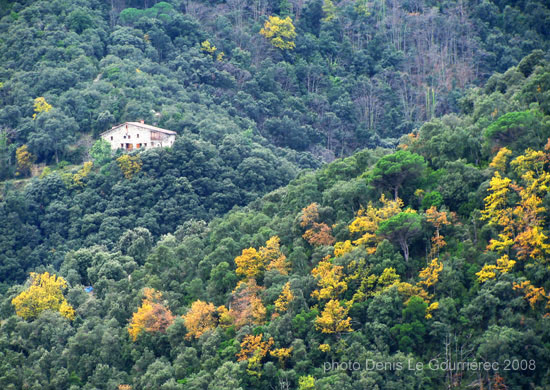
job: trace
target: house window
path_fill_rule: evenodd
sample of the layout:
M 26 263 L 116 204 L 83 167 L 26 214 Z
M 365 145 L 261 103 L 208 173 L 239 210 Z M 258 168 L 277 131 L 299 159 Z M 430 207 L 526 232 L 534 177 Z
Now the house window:
M 113 140 L 113 136 L 110 137 L 111 141 Z
M 132 137 L 128 134 L 127 136 L 129 140 L 131 138 Z
M 144 147 L 147 147 L 147 143 L 144 143 Z
M 136 138 L 139 138 L 139 132 L 136 136 Z
M 120 147 L 123 148 L 124 148 L 124 144 L 122 142 Z
M 123 139 L 126 139 L 126 135 L 125 136 L 124 134 Z

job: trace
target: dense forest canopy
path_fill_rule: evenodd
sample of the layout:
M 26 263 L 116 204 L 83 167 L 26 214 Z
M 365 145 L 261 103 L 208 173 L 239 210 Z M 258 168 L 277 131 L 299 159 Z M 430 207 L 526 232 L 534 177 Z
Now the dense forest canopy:
M 267 138 L 272 144 L 300 151 L 308 150 L 328 161 L 367 146 L 395 146 L 395 140 L 431 117 L 459 111 L 459 102 L 467 87 L 487 80 L 494 72 L 504 72 L 534 50 L 548 50 L 550 11 L 542 1 L 392 1 L 272 0 L 212 2 L 190 1 L 55 1 L 4 2 L 0 12 L 0 132 L 8 157 L 1 161 L 3 178 L 15 172 L 15 149 L 26 144 L 38 163 L 62 159 L 77 163 L 86 158 L 86 140 L 116 124 L 139 119 L 185 134 L 198 134 L 210 140 L 212 134 L 250 130 L 255 138 Z M 270 17 L 278 18 L 278 32 L 286 30 L 287 37 L 266 34 L 265 25 Z M 35 98 L 43 97 L 52 108 L 33 119 Z
M 0 1 L 0 192 L 0 389 L 136 390 L 359 389 L 544 389 L 550 387 L 550 214 L 550 64 L 548 55 L 550 12 L 546 3 L 535 1 L 384 1 L 285 0 L 167 1 Z M 116 124 L 140 119 L 179 133 L 173 147 L 126 153 L 112 153 L 108 142 L 97 141 L 98 134 Z
M 266 187 L 259 189 L 249 180 L 238 186 L 246 154 L 262 148 L 237 136 L 229 139 L 242 142 L 220 150 L 199 139 L 180 137 L 173 148 L 121 156 L 87 172 L 56 170 L 29 183 L 24 191 L 5 188 L 2 209 L 3 245 L 12 260 L 3 260 L 3 277 L 25 278 L 24 267 L 34 271 L 23 285 L 6 278 L 0 306 L 2 388 L 71 389 L 333 389 L 450 388 L 541 389 L 548 387 L 550 288 L 548 213 L 550 175 L 549 64 L 527 66 L 524 59 L 518 66 L 491 77 L 483 88 L 471 89 L 461 103 L 462 112 L 431 119 L 414 132 L 402 137 L 397 151 L 385 149 L 365 150 L 312 171 L 303 171 L 288 184 L 208 222 L 201 221 L 224 212 L 219 204 L 233 204 L 221 195 L 252 197 L 269 188 L 269 177 L 284 180 L 280 170 L 265 175 Z M 236 163 L 233 190 L 201 194 L 196 183 L 217 183 L 216 169 L 229 169 Z M 143 215 L 139 206 L 158 199 L 149 194 L 165 190 L 177 199 L 161 199 Z M 139 169 L 125 176 L 121 158 L 140 160 Z M 228 154 L 216 168 L 212 159 L 198 157 L 232 152 L 238 144 L 242 155 Z M 190 153 L 197 165 L 178 165 L 181 153 Z M 442 366 L 447 361 L 468 362 L 468 366 Z

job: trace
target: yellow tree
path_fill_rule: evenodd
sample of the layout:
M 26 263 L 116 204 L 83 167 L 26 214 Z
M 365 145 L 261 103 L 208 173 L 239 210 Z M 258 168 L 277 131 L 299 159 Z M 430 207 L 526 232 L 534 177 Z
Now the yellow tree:
M 546 309 L 550 309 L 550 295 L 547 294 L 544 288 L 540 287 L 538 288 L 532 285 L 530 281 L 523 281 L 521 284 L 514 283 L 513 288 L 514 290 L 518 290 L 523 291 L 524 295 L 524 299 L 525 299 L 529 302 L 530 306 L 534 309 L 537 302 L 542 301 L 546 301 Z
M 283 50 L 290 50 L 295 48 L 295 44 L 293 40 L 296 36 L 295 28 L 290 17 L 283 19 L 277 16 L 269 16 L 269 20 L 265 21 L 264 27 L 260 30 L 260 34 L 269 40 L 273 46 Z
M 429 265 L 420 271 L 419 276 L 421 280 L 416 284 L 421 287 L 428 288 L 434 286 L 439 280 L 439 276 L 443 268 L 443 263 L 439 262 L 437 258 L 434 258 Z
M 12 304 L 15 306 L 16 314 L 25 319 L 36 319 L 43 311 L 48 310 L 56 311 L 68 319 L 73 320 L 75 316 L 74 309 L 69 304 L 63 295 L 63 290 L 67 288 L 67 283 L 63 278 L 47 272 L 40 274 L 32 272 L 30 275 L 31 285 L 12 300 Z
M 389 268 L 385 268 L 380 276 L 374 274 L 370 274 L 370 267 L 366 267 L 362 264 L 359 264 L 356 270 L 349 279 L 351 280 L 356 279 L 360 280 L 360 283 L 353 296 L 351 301 L 354 302 L 364 301 L 368 297 L 377 295 L 394 285 L 400 283 L 400 278 L 395 269 L 391 267 Z
M 347 290 L 347 284 L 344 279 L 343 266 L 334 265 L 330 260 L 331 259 L 327 257 L 320 261 L 316 267 L 312 269 L 311 273 L 317 280 L 318 289 L 314 290 L 311 295 L 313 297 L 319 300 L 324 299 L 334 299 L 340 294 Z
M 443 226 L 451 224 L 448 220 L 446 213 L 437 211 L 436 207 L 432 205 L 425 213 L 427 221 L 433 224 L 436 229 L 435 235 L 431 238 L 432 243 L 432 247 L 430 253 L 430 258 L 435 258 L 433 257 L 439 256 L 439 250 L 446 245 L 444 238 L 444 236 L 440 234 L 440 231 Z
M 272 351 L 270 351 L 270 355 L 278 359 L 280 364 L 281 368 L 284 368 L 285 362 L 290 357 L 293 350 L 293 346 L 289 348 L 279 348 L 275 349 Z
M 123 155 L 116 159 L 118 165 L 123 174 L 126 179 L 131 179 L 136 174 L 141 171 L 142 163 L 140 157 L 138 156 Z
M 497 265 L 485 264 L 482 269 L 482 270 L 476 273 L 479 282 L 482 283 L 488 280 L 495 278 L 497 275 L 497 271 L 503 274 L 511 271 L 514 266 L 516 261 L 510 259 L 508 255 L 502 255 L 497 261 Z
M 226 307 L 222 305 L 217 308 L 217 309 L 219 325 L 224 328 L 226 328 L 230 326 L 235 322 L 234 313 Z
M 505 273 L 511 270 L 517 260 L 525 261 L 531 259 L 543 262 L 550 254 L 550 246 L 547 242 L 548 238 L 543 231 L 545 225 L 544 216 L 546 210 L 542 205 L 542 198 L 547 194 L 550 184 L 550 173 L 547 169 L 550 158 L 550 151 L 547 147 L 545 151 L 526 150 L 524 154 L 517 157 L 511 161 L 510 165 L 521 179 L 519 183 L 501 175 L 498 169 L 490 181 L 489 194 L 484 200 L 486 205 L 482 211 L 482 218 L 488 220 L 490 224 L 499 228 L 498 238 L 491 239 L 487 249 L 496 251 L 502 255 L 497 261 L 496 265 L 486 264 L 478 274 L 478 280 L 482 282 L 497 277 L 497 272 Z M 502 169 L 502 163 L 495 162 L 495 168 Z M 512 255 L 516 260 L 510 259 Z
M 548 237 L 543 233 L 544 221 L 543 215 L 547 211 L 542 205 L 542 199 L 548 192 L 550 184 L 550 173 L 545 169 L 550 159 L 550 155 L 549 150 L 544 151 L 535 151 L 528 149 L 525 154 L 519 156 L 510 163 L 518 174 L 522 177 L 524 187 L 512 186 L 519 194 L 520 200 L 514 208 L 512 213 L 516 222 L 518 234 L 515 236 L 514 245 L 519 260 L 524 260 L 528 258 L 535 259 L 544 260 L 550 252 L 550 246 L 547 242 Z
M 380 223 L 398 214 L 402 211 L 403 203 L 398 197 L 396 200 L 388 200 L 383 194 L 380 199 L 382 206 L 381 208 L 375 208 L 371 201 L 366 209 L 361 208 L 358 212 L 356 217 L 349 226 L 348 228 L 351 233 L 358 233 L 362 236 L 352 243 L 357 246 L 362 245 L 367 245 L 367 252 L 373 254 L 376 250 L 376 245 L 383 239 L 375 233 L 379 229 Z
M 490 182 L 490 186 L 488 190 L 490 193 L 484 200 L 485 206 L 482 212 L 482 219 L 488 220 L 490 224 L 504 227 L 498 239 L 491 239 L 488 249 L 508 250 L 513 244 L 514 229 L 512 208 L 508 206 L 508 195 L 510 191 L 511 179 L 501 177 L 500 173 L 496 171 Z
M 252 247 L 247 249 L 243 249 L 241 255 L 235 258 L 236 269 L 236 273 L 244 276 L 247 278 L 256 278 L 263 270 L 265 266 L 260 255 L 256 249 Z
M 35 113 L 33 115 L 33 120 L 36 119 L 37 115 L 41 113 L 42 112 L 47 112 L 51 110 L 52 106 L 46 102 L 45 98 L 43 97 L 36 97 L 34 101 L 34 109 Z
M 287 276 L 289 269 L 289 264 L 287 260 L 285 255 L 281 252 L 280 247 L 280 240 L 278 236 L 272 236 L 266 243 L 266 247 L 260 247 L 259 252 L 263 264 L 267 264 L 266 269 L 271 271 L 271 269 L 276 270 L 282 274 Z
M 181 317 L 184 319 L 185 325 L 188 330 L 185 338 L 189 339 L 192 337 L 198 338 L 206 332 L 213 329 L 217 326 L 216 309 L 212 303 L 208 303 L 198 300 L 193 302 L 189 311 Z
M 84 187 L 84 183 L 82 180 L 88 176 L 93 166 L 93 162 L 89 161 L 84 163 L 82 168 L 76 173 L 72 176 L 72 182 L 71 187 Z
M 337 257 L 343 256 L 345 254 L 351 252 L 354 248 L 350 240 L 345 240 L 347 241 L 340 242 L 336 242 L 334 245 L 334 256 Z
M 260 370 L 262 361 L 269 351 L 274 342 L 273 337 L 266 341 L 263 341 L 263 333 L 256 336 L 250 335 L 245 336 L 241 344 L 241 349 L 237 354 L 237 360 L 240 361 L 248 360 L 248 366 L 247 373 L 259 377 L 261 374 Z
M 322 9 L 325 15 L 325 17 L 321 20 L 323 21 L 328 22 L 336 18 L 336 15 L 337 9 L 332 0 L 324 0 L 323 2 Z
M 510 150 L 505 147 L 502 147 L 495 156 L 492 160 L 489 166 L 497 171 L 502 174 L 504 174 L 506 167 L 507 160 L 508 158 L 512 153 Z
M 320 316 L 316 317 L 315 322 L 315 327 L 323 333 L 334 333 L 339 334 L 345 332 L 351 332 L 352 330 L 350 323 L 351 319 L 348 315 L 349 309 L 342 306 L 338 300 L 330 300 L 326 305 Z
M 303 376 L 299 377 L 299 386 L 298 390 L 314 390 L 315 388 L 315 379 L 313 376 L 309 375 L 307 376 Z
M 201 51 L 203 51 L 209 54 L 213 55 L 217 49 L 216 47 L 211 44 L 208 40 L 206 40 L 201 43 Z
M 266 247 L 260 247 L 259 251 L 252 247 L 247 249 L 242 250 L 241 255 L 235 258 L 236 269 L 236 273 L 242 275 L 247 279 L 257 278 L 261 276 L 264 271 L 274 269 L 285 275 L 288 274 L 289 265 L 285 255 L 280 251 L 280 240 L 278 236 L 272 236 L 266 243 Z
M 281 312 L 286 312 L 290 303 L 294 298 L 290 286 L 290 282 L 287 282 L 284 286 L 282 291 L 280 295 L 274 304 L 277 311 L 283 313 Z
M 139 334 L 143 332 L 159 332 L 164 333 L 168 327 L 172 324 L 174 317 L 169 309 L 165 307 L 162 301 L 162 294 L 154 289 L 150 288 L 144 288 L 144 298 L 141 305 L 133 315 L 128 328 L 129 335 L 133 341 L 136 341 Z
M 17 171 L 17 175 L 21 175 L 26 176 L 30 173 L 31 168 L 35 158 L 28 150 L 27 144 L 26 144 L 16 149 Z

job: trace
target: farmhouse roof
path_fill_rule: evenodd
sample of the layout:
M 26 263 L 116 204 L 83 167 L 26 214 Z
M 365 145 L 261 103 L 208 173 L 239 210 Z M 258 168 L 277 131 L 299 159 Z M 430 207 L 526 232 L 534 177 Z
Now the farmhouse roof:
M 172 135 L 178 134 L 174 131 L 160 128 L 155 126 L 149 125 L 139 122 L 124 122 L 124 123 L 114 126 L 110 129 L 100 134 L 101 135 L 102 135 L 106 134 L 123 126 L 127 124 L 132 125 L 146 129 L 153 131 L 159 132 Z

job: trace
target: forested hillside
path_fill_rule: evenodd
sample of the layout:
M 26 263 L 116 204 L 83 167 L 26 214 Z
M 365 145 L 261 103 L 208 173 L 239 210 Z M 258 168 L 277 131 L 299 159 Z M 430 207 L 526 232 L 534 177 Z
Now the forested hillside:
M 195 177 L 174 162 L 184 152 L 206 155 L 202 141 L 180 138 L 173 149 L 138 154 L 144 165 L 137 171 L 117 160 L 85 175 L 54 172 L 32 182 L 23 193 L 9 190 L 2 207 L 10 216 L 33 215 L 22 202 L 30 201 L 49 243 L 58 242 L 67 253 L 49 266 L 27 259 L 34 272 L 25 284 L 8 283 L 0 305 L 0 387 L 7 389 L 328 389 L 544 389 L 550 386 L 550 284 L 548 222 L 550 206 L 550 65 L 537 55 L 524 58 L 517 66 L 491 76 L 482 88 L 469 89 L 460 103 L 461 112 L 430 119 L 415 131 L 402 137 L 396 150 L 367 149 L 313 171 L 302 172 L 289 184 L 207 223 L 208 211 L 223 212 L 209 196 L 193 199 L 201 212 L 157 240 L 153 238 L 189 216 L 159 212 L 168 222 L 166 229 L 121 200 L 124 194 L 140 191 L 144 199 L 169 176 L 168 183 L 185 183 L 207 176 L 208 158 L 192 167 Z M 91 188 L 113 194 L 113 206 L 125 211 L 111 216 L 109 206 L 88 217 L 71 219 L 72 208 L 110 201 L 105 195 L 97 197 Z M 107 218 L 113 230 L 94 229 L 90 218 Z M 248 180 L 234 195 L 255 189 Z M 3 245 L 18 243 L 22 236 L 15 235 Z M 9 222 L 2 236 L 17 230 Z M 32 231 L 32 220 L 19 231 Z M 133 187 L 139 182 L 148 190 Z M 18 261 L 25 260 L 23 248 Z
M 5 1 L 0 2 L 0 178 L 11 177 L 17 172 L 15 150 L 25 144 L 37 163 L 65 160 L 78 164 L 87 159 L 86 146 L 90 138 L 118 123 L 140 119 L 185 134 L 196 134 L 209 141 L 230 130 L 251 131 L 255 139 L 266 138 L 270 143 L 300 151 L 308 150 L 328 161 L 367 146 L 395 146 L 396 139 L 428 119 L 459 110 L 459 99 L 469 85 L 482 83 L 495 72 L 504 72 L 534 50 L 548 50 L 550 11 L 544 1 L 409 1 L 257 0 L 250 2 L 235 0 L 209 2 L 176 0 L 165 2 L 131 0 L 93 1 Z M 34 104 L 40 97 L 52 108 L 46 111 Z
M 0 389 L 103 390 L 226 390 L 268 389 L 329 390 L 444 389 L 540 390 L 550 388 L 550 110 L 549 5 L 543 1 L 254 0 L 196 1 L 190 0 L 0 1 Z M 97 141 L 100 133 L 121 122 L 141 120 L 179 133 L 173 147 L 128 153 L 112 153 L 107 142 Z

